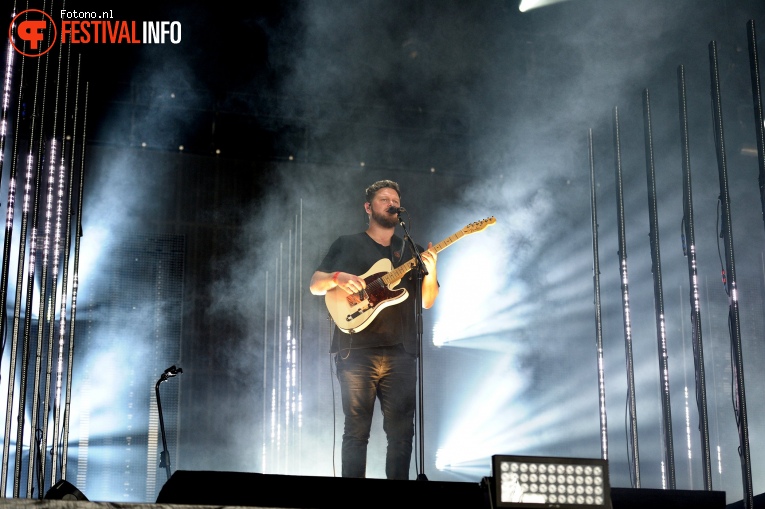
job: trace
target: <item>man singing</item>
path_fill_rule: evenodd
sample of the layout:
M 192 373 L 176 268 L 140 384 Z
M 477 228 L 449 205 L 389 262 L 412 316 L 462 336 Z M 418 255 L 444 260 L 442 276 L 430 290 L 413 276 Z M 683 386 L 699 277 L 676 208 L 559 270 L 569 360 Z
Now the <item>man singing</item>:
M 335 356 L 336 370 L 341 389 L 342 403 L 345 418 L 342 448 L 342 477 L 365 477 L 367 446 L 372 422 L 375 398 L 379 398 L 387 440 L 386 475 L 388 479 L 408 479 L 411 459 L 416 397 L 416 370 L 417 342 L 414 311 L 415 275 L 411 272 L 404 276 L 396 288 L 406 288 L 410 297 L 400 303 L 386 307 L 363 330 L 347 334 L 335 328 L 331 348 Z M 369 219 L 367 230 L 358 234 L 341 236 L 332 245 L 311 279 L 310 290 L 315 295 L 322 295 L 335 288 L 352 295 L 364 289 L 367 283 L 358 275 L 366 273 L 379 259 L 386 258 L 396 267 L 413 258 L 409 245 L 393 233 L 398 222 L 397 210 L 400 206 L 400 191 L 397 182 L 382 179 L 367 188 L 364 207 Z M 428 274 L 424 277 L 422 287 L 422 306 L 427 309 L 433 305 L 439 290 L 436 274 L 437 256 L 430 243 L 427 251 L 417 246 Z

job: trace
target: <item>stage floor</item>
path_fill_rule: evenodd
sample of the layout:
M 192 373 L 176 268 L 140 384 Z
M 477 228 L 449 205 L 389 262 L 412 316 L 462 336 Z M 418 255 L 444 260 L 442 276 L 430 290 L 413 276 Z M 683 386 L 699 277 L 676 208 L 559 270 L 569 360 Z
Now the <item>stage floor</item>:
M 354 509 L 410 506 L 436 508 L 491 509 L 487 486 L 481 483 L 440 482 L 436 481 L 391 481 L 380 479 L 349 479 L 325 477 L 275 475 L 235 472 L 194 471 L 177 471 L 163 487 L 156 503 L 141 503 L 14 499 L 0 499 L 0 508 L 39 509 L 176 509 L 271 508 Z M 646 489 L 611 488 L 612 509 L 671 509 L 682 508 L 705 509 L 725 509 L 725 492 Z M 755 509 L 761 506 L 762 496 L 755 499 Z

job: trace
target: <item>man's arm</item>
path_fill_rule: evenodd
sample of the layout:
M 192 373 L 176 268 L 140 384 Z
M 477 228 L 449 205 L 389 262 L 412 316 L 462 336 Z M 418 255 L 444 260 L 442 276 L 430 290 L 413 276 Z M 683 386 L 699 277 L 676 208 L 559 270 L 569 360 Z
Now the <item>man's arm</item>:
M 309 288 L 313 295 L 324 295 L 328 291 L 338 286 L 349 294 L 352 294 L 360 291 L 366 286 L 365 281 L 361 278 L 352 274 L 341 272 L 329 273 L 320 271 L 316 271 L 312 276 Z

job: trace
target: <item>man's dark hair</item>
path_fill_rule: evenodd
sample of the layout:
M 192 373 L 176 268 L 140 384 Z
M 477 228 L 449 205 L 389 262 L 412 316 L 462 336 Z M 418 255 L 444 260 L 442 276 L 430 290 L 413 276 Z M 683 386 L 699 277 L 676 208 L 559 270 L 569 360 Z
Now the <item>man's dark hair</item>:
M 396 182 L 389 180 L 380 180 L 367 187 L 365 191 L 366 195 L 366 202 L 371 203 L 374 197 L 379 190 L 385 188 L 390 188 L 396 191 L 400 198 L 401 194 L 399 186 Z

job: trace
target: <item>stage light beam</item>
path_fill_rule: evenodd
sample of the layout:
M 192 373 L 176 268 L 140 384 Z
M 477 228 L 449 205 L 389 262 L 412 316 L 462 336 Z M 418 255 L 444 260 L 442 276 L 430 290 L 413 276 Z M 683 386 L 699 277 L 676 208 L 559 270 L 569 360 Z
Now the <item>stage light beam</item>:
M 533 9 L 543 7 L 557 3 L 563 2 L 567 0 L 521 0 L 519 7 L 519 12 L 526 12 Z

